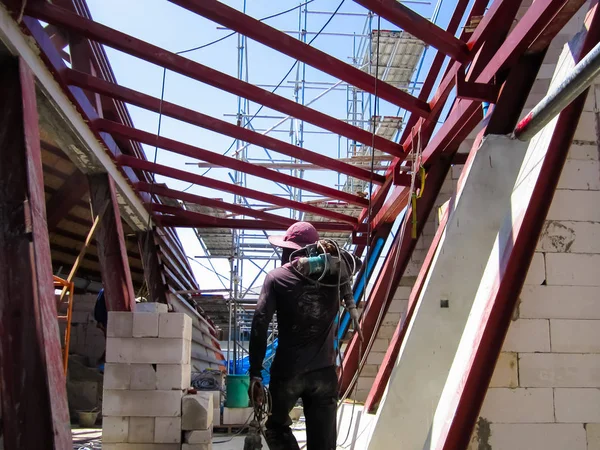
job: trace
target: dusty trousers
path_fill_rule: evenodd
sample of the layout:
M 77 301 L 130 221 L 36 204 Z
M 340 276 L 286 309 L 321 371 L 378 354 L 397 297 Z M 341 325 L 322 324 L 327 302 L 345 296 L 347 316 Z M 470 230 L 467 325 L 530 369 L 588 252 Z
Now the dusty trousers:
M 289 379 L 272 378 L 269 388 L 272 399 L 272 413 L 266 424 L 266 439 L 270 450 L 299 450 L 299 447 L 290 427 L 292 421 L 289 414 L 298 399 L 302 399 L 306 422 L 307 450 L 336 450 L 336 417 L 338 393 L 338 382 L 335 367 L 331 366 L 302 374 Z

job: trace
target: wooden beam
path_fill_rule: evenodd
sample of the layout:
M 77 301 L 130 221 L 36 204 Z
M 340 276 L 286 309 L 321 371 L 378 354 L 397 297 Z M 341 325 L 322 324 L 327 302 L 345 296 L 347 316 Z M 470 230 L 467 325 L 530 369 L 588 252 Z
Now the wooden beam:
M 52 274 L 52 268 L 47 230 L 35 83 L 32 72 L 22 60 L 11 58 L 0 61 L 0 199 L 0 305 L 0 390 L 4 446 L 8 449 L 57 449 L 66 450 L 72 448 L 69 418 Z
M 64 183 L 49 200 L 46 206 L 47 212 L 47 226 L 50 233 L 55 231 L 60 221 L 70 212 L 72 208 L 78 204 L 87 192 L 86 176 L 77 169 L 67 179 Z
M 114 183 L 108 174 L 95 174 L 88 177 L 91 201 L 94 214 L 99 214 L 108 205 L 100 220 L 96 234 L 98 256 L 102 272 L 103 283 L 107 300 L 108 311 L 132 311 L 135 300 L 132 284 L 131 274 L 128 262 L 123 230 L 116 196 Z
M 144 269 L 144 276 L 151 301 L 159 303 L 167 303 L 167 291 L 166 287 L 167 283 L 163 271 L 163 267 L 159 255 L 159 248 L 154 230 L 143 231 L 137 233 L 139 249 L 142 256 L 142 261 Z

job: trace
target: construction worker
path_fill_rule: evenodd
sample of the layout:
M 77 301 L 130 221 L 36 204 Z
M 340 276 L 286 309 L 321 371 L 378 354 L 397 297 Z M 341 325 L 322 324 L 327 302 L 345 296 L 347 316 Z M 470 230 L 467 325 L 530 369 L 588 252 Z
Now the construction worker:
M 261 404 L 264 396 L 261 381 L 262 366 L 266 351 L 268 327 L 276 311 L 278 322 L 278 347 L 270 370 L 271 379 L 269 387 L 272 401 L 272 411 L 267 421 L 265 434 L 270 450 L 295 450 L 300 448 L 290 428 L 292 422 L 289 415 L 298 399 L 302 399 L 306 421 L 307 450 L 332 450 L 336 448 L 336 414 L 338 395 L 338 383 L 336 371 L 336 353 L 334 349 L 335 319 L 340 307 L 339 295 L 331 284 L 325 287 L 317 283 L 312 283 L 291 267 L 290 256 L 293 252 L 319 240 L 319 232 L 308 222 L 297 222 L 290 227 L 283 236 L 270 236 L 269 240 L 273 245 L 282 249 L 282 266 L 271 271 L 266 276 L 253 318 L 249 350 L 251 385 L 249 394 L 256 404 Z

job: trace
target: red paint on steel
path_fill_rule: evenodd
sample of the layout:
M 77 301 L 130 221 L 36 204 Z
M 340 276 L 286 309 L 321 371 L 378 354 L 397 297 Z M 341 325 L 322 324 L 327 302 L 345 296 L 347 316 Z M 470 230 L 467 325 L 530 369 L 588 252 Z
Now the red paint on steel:
M 115 134 L 150 145 L 157 145 L 161 148 L 218 165 L 224 167 L 254 175 L 259 177 L 308 190 L 329 197 L 345 201 L 362 206 L 369 202 L 358 196 L 340 191 L 336 189 L 325 186 L 262 167 L 240 160 L 167 138 L 155 134 L 132 128 L 108 120 L 100 119 L 91 124 L 95 128 L 109 133 Z
M 72 448 L 69 415 L 55 300 L 49 242 L 46 226 L 45 200 L 34 76 L 24 61 L 13 58 L 4 58 L 0 64 L 0 121 L 3 130 L 0 134 L 0 287 L 0 396 L 4 446 L 8 449 L 55 449 L 66 450 Z
M 278 223 L 287 228 L 296 222 L 295 220 L 281 216 L 231 203 L 198 195 L 171 189 L 164 186 L 142 182 L 135 183 L 135 188 L 141 191 L 150 193 L 157 195 L 180 200 L 202 206 L 218 209 L 222 211 L 228 211 L 239 215 L 243 215 L 256 218 L 256 219 L 274 222 Z
M 400 89 L 382 81 L 376 82 L 376 78 L 370 74 L 340 60 L 264 23 L 217 0 L 168 0 L 173 3 L 242 34 L 293 58 L 306 63 L 315 68 L 371 94 L 376 94 L 381 98 L 395 105 L 399 106 L 420 116 L 426 117 L 429 112 L 429 105 L 425 102 L 414 97 Z M 466 57 L 466 47 L 462 43 L 460 57 Z M 432 24 L 439 33 L 448 35 L 448 33 Z M 401 151 L 401 147 L 397 144 L 393 144 L 396 152 Z M 425 19 L 420 18 L 424 22 L 431 23 Z
M 291 200 L 234 184 L 221 181 L 185 171 L 143 160 L 133 157 L 123 155 L 117 158 L 117 164 L 162 175 L 171 178 L 192 183 L 225 192 L 228 192 L 268 203 L 301 211 L 308 212 L 321 216 L 352 224 L 357 224 L 356 218 L 322 208 L 306 203 Z
M 177 227 L 208 228 L 225 228 L 255 230 L 284 230 L 288 227 L 279 223 L 258 220 L 236 219 L 225 219 L 200 213 L 185 210 L 165 205 L 153 204 L 151 210 L 169 215 L 155 215 L 156 219 L 162 223 Z M 343 223 L 329 222 L 311 222 L 317 230 L 322 231 L 339 232 L 352 231 L 352 226 Z
M 437 448 L 441 450 L 452 450 L 466 448 L 488 388 L 502 345 L 510 324 L 512 315 L 535 251 L 536 245 L 553 198 L 587 95 L 587 90 L 560 113 L 531 197 L 524 210 L 514 212 L 516 216 L 512 230 L 512 237 L 501 250 L 498 273 L 494 285 L 490 287 L 489 297 L 486 315 L 480 325 L 469 361 L 469 369 L 464 373 L 461 387 L 454 397 L 452 405 L 455 409 L 443 431 Z M 583 47 L 579 53 L 578 61 L 600 40 L 600 17 L 598 5 L 595 1 L 588 24 L 588 31 Z
M 357 3 L 361 5 L 416 37 L 456 60 L 465 63 L 468 61 L 468 47 L 451 33 L 449 33 L 395 0 L 353 0 Z
M 107 310 L 112 311 L 133 311 L 135 299 L 125 243 L 118 202 L 117 201 L 114 183 L 108 174 L 95 174 L 88 176 L 91 203 L 95 215 L 102 213 L 98 225 L 96 236 L 99 263 L 101 268 L 103 285 L 106 295 Z
M 46 3 L 36 5 L 28 5 L 26 12 L 34 17 L 65 28 L 93 40 L 196 80 L 250 100 L 287 114 L 337 134 L 348 137 L 356 135 L 358 128 L 352 125 L 290 100 L 188 59 L 100 24 Z

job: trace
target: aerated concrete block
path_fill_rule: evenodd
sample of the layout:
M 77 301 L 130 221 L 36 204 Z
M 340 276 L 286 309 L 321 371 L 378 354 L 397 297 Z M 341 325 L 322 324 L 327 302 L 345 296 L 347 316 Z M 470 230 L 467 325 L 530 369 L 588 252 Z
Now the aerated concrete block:
M 149 302 L 136 303 L 135 310 L 136 313 L 157 313 L 155 314 L 164 313 L 168 312 L 168 304 Z
M 181 338 L 191 340 L 192 338 L 192 320 L 187 314 L 181 313 L 162 313 L 159 318 L 159 337 L 164 338 L 175 338 L 179 339 Z
M 131 364 L 130 367 L 131 372 L 130 387 L 131 390 L 153 390 L 157 389 L 157 371 L 154 369 L 153 364 Z
M 181 425 L 181 417 L 157 417 L 155 420 L 155 428 L 154 443 L 181 443 L 182 432 Z
M 213 403 L 213 395 L 209 393 L 199 392 L 196 394 L 191 394 L 183 396 L 182 405 L 182 429 L 187 431 L 200 430 L 205 430 L 211 428 L 213 424 L 213 414 L 214 410 Z
M 231 408 L 225 407 L 223 410 L 223 425 L 240 425 L 244 424 L 248 422 L 253 413 L 253 408 Z
M 185 444 L 182 444 L 181 450 L 212 450 L 212 443 L 200 444 L 189 444 L 183 443 Z
M 137 312 L 133 314 L 133 337 L 137 337 L 141 338 L 146 337 L 153 337 L 155 338 L 159 336 L 159 320 L 160 314 L 145 312 Z
M 191 356 L 191 344 L 190 340 L 178 339 L 146 338 L 107 338 L 106 357 L 107 362 L 122 363 L 139 363 L 162 364 L 189 364 Z
M 179 391 L 129 391 L 105 390 L 103 400 L 103 412 L 104 416 L 125 416 L 148 417 L 177 417 L 181 415 L 181 403 L 182 393 Z M 211 417 L 212 415 L 212 406 L 211 408 Z
M 104 389 L 113 390 L 125 390 L 130 388 L 130 364 L 106 363 L 105 367 L 103 385 Z
M 162 390 L 181 390 L 189 388 L 191 385 L 191 364 L 157 364 L 156 369 L 157 385 L 157 389 Z
M 107 333 L 107 337 L 131 338 L 133 334 L 133 314 L 129 312 L 124 312 L 108 311 Z
M 102 443 L 114 443 L 127 442 L 129 430 L 129 417 L 104 417 L 102 423 Z
M 181 450 L 180 444 L 172 444 L 150 443 L 118 443 L 114 444 L 102 444 L 102 450 Z
M 202 430 L 189 431 L 185 432 L 185 436 L 184 441 L 189 444 L 206 444 L 212 442 L 212 429 Z
M 129 434 L 127 442 L 134 443 L 154 443 L 154 437 L 155 417 L 129 417 Z

